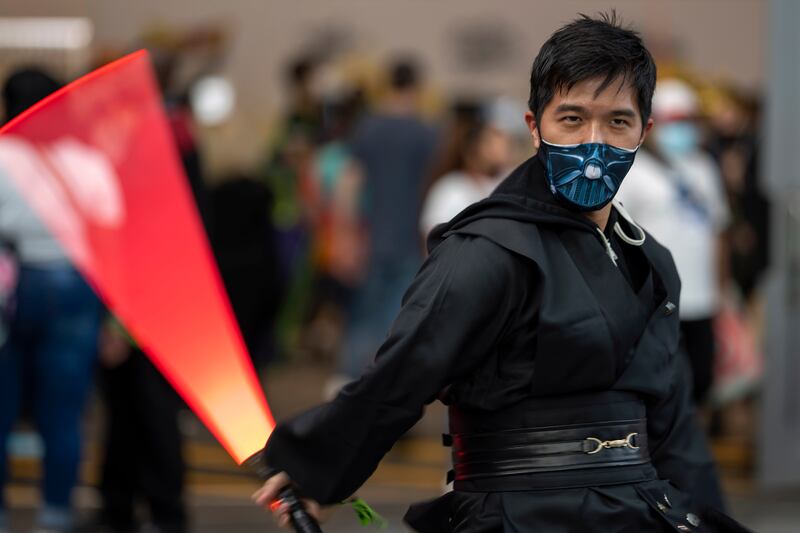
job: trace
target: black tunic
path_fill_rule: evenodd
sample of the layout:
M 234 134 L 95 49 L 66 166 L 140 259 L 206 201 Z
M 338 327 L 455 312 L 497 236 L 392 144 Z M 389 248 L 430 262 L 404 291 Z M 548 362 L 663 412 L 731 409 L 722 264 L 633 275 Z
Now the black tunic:
M 403 299 L 401 310 L 370 369 L 331 401 L 277 426 L 264 453 L 269 467 L 287 472 L 305 494 L 324 504 L 348 498 L 371 474 L 393 443 L 421 417 L 425 405 L 439 398 L 459 414 L 468 413 L 489 421 L 487 431 L 551 423 L 514 407 L 530 402 L 552 402 L 544 417 L 564 423 L 608 416 L 614 405 L 579 404 L 560 410 L 564 398 L 578 399 L 608 390 L 635 394 L 644 401 L 654 480 L 642 470 L 642 482 L 619 484 L 606 477 L 590 487 L 504 491 L 479 491 L 465 483 L 433 502 L 413 507 L 406 520 L 419 531 L 487 532 L 492 531 L 674 531 L 688 513 L 723 507 L 716 477 L 703 435 L 695 426 L 679 344 L 678 313 L 679 279 L 669 252 L 648 235 L 641 248 L 622 243 L 608 230 L 620 267 L 613 263 L 596 224 L 560 205 L 545 188 L 544 168 L 534 157 L 514 171 L 489 198 L 470 207 L 430 234 L 430 254 Z M 656 500 L 668 496 L 668 512 L 659 511 Z M 618 220 L 627 234 L 635 234 L 622 218 Z M 691 531 L 711 531 L 708 521 Z

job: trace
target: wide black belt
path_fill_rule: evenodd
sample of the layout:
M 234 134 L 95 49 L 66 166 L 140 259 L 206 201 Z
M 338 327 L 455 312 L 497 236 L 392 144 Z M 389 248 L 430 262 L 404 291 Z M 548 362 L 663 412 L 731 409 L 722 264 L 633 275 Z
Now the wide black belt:
M 645 419 L 638 419 L 566 426 L 518 429 L 476 434 L 454 434 L 451 438 L 455 482 L 484 478 L 576 470 L 649 464 Z

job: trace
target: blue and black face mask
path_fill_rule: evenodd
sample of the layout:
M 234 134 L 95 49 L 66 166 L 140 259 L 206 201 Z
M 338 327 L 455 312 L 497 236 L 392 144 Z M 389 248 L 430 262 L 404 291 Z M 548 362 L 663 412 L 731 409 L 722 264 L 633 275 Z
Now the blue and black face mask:
M 600 143 L 589 143 L 570 145 L 553 144 L 542 140 L 537 154 L 545 166 L 547 178 L 551 192 L 560 200 L 578 211 L 593 211 L 601 208 L 612 200 L 633 163 L 638 148 L 626 149 Z

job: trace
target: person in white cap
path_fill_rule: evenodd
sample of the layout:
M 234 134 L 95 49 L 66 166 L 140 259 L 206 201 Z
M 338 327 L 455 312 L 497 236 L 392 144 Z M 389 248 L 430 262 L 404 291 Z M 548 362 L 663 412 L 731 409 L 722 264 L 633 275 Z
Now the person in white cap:
M 666 79 L 658 82 L 653 98 L 652 109 L 655 125 L 645 150 L 640 151 L 619 192 L 619 199 L 637 222 L 671 251 L 682 282 L 680 314 L 683 345 L 691 363 L 694 384 L 693 393 L 696 402 L 702 405 L 712 384 L 712 368 L 715 349 L 712 321 L 718 309 L 723 273 L 723 235 L 729 220 L 729 213 L 718 168 L 712 158 L 701 148 L 701 129 L 698 124 L 699 102 L 696 92 L 685 82 L 675 79 Z

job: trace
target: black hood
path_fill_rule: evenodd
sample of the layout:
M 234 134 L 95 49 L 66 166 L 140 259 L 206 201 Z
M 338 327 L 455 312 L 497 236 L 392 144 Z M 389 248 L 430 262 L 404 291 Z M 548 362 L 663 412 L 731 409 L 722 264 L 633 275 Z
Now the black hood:
M 516 168 L 495 190 L 489 197 L 466 208 L 449 222 L 436 226 L 428 237 L 427 246 L 430 253 L 448 234 L 458 232 L 477 221 L 484 219 L 504 219 L 526 224 L 563 226 L 597 232 L 597 226 L 580 213 L 570 210 L 557 200 L 547 187 L 545 169 L 539 158 L 533 156 Z

